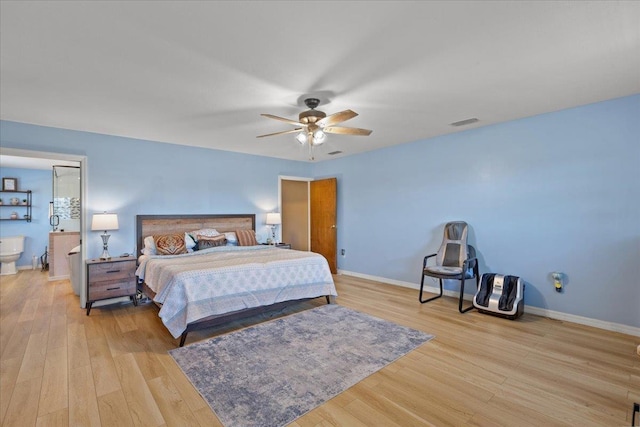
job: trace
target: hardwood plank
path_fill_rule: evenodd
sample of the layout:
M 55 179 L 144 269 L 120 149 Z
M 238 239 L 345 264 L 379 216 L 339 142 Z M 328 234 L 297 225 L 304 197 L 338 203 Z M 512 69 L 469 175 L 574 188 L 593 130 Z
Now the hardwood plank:
M 69 426 L 92 426 L 101 427 L 100 418 L 91 369 L 90 365 L 69 369 Z
M 121 389 L 120 381 L 118 377 L 116 367 L 107 341 L 104 337 L 90 340 L 87 342 L 89 350 L 90 359 L 91 363 L 96 394 L 98 397 L 115 392 Z
M 134 427 L 134 424 L 124 394 L 121 389 L 115 391 L 98 397 L 98 406 L 100 414 L 100 418 L 102 426 Z
M 69 411 L 66 409 L 62 409 L 37 418 L 36 427 L 67 427 L 69 424 Z
M 20 382 L 17 382 L 11 396 L 11 400 L 2 424 L 3 427 L 21 427 L 31 425 L 35 425 L 38 411 L 38 402 L 40 393 L 42 378 L 35 378 Z
M 168 376 L 161 376 L 148 381 L 147 383 L 156 402 L 157 402 L 163 417 L 168 425 L 183 426 L 198 426 L 199 422 L 182 398 L 179 392 Z
M 48 414 L 56 412 L 62 409 L 68 409 L 69 404 L 68 399 L 69 395 L 68 384 L 69 371 L 68 366 L 67 347 L 56 347 L 48 352 L 46 357 L 38 411 L 38 416 L 42 417 Z
M 49 330 L 47 348 L 50 349 L 61 347 L 67 347 L 67 320 L 65 314 L 54 314 L 52 310 L 49 325 L 50 325 Z
M 41 378 L 43 375 L 43 371 L 45 363 L 47 335 L 46 333 L 30 334 L 22 361 L 22 363 L 17 380 L 18 382 L 34 378 Z
M 16 322 L 11 328 L 11 334 L 5 346 L 2 350 L 1 360 L 18 357 L 23 358 L 27 346 L 32 325 L 31 320 L 26 322 Z
M 69 366 L 72 368 L 76 368 L 88 366 L 91 364 L 90 359 L 86 336 L 84 330 L 84 324 L 70 323 L 67 327 L 68 356 Z
M 343 407 L 356 418 L 368 426 L 387 426 L 391 427 L 395 426 L 402 427 L 402 425 L 395 422 L 386 416 L 386 414 L 378 410 L 359 399 L 355 399 Z
M 0 360 L 0 422 L 4 419 L 13 393 L 21 365 L 22 360 L 18 357 L 11 359 Z
M 134 424 L 137 426 L 147 425 L 156 426 L 164 425 L 165 421 L 151 392 L 142 374 L 135 361 L 133 354 L 125 354 L 114 358 L 118 375 Z
M 360 419 L 343 407 L 330 400 L 316 409 L 317 412 L 328 425 L 337 426 L 364 427 L 370 426 L 371 425 Z
M 615 418 L 596 411 L 591 413 L 587 407 L 563 397 L 562 392 L 557 393 L 542 390 L 530 384 L 526 384 L 521 381 L 508 379 L 505 383 L 500 393 L 500 397 L 507 401 L 517 405 L 541 412 L 541 408 L 546 407 L 546 413 L 554 418 L 556 424 L 563 424 L 585 426 L 599 426 L 616 425 Z M 546 404 L 541 405 L 542 401 Z
M 24 304 L 19 317 L 18 322 L 30 321 L 34 319 L 35 315 L 38 305 L 38 299 L 27 299 Z
M 207 406 L 194 411 L 192 412 L 198 421 L 201 427 L 224 427 L 211 409 Z
M 158 353 L 157 354 L 158 359 L 166 371 L 166 374 L 170 377 L 180 394 L 187 403 L 192 411 L 197 411 L 204 408 L 210 410 L 208 405 L 181 370 L 172 357 L 167 353 L 162 354 Z

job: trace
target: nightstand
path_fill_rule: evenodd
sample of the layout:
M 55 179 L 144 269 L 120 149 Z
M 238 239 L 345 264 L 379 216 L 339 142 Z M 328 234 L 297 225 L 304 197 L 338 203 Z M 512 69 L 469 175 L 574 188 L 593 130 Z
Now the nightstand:
M 98 259 L 86 260 L 87 272 L 87 317 L 89 314 L 93 303 L 99 300 L 128 296 L 132 299 L 134 305 L 137 305 L 136 292 L 137 292 L 136 279 L 136 259 L 133 257 L 116 257 L 106 260 Z
M 274 246 L 274 247 L 282 249 L 291 249 L 291 244 L 283 243 L 279 243 L 275 245 L 272 244 L 262 243 L 262 245 Z

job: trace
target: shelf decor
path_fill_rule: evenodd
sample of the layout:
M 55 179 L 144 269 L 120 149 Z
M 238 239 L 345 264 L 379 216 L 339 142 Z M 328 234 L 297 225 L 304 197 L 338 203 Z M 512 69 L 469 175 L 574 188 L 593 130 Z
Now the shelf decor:
M 0 197 L 0 208 L 20 208 L 20 211 L 14 211 L 10 213 L 3 209 L 0 210 L 0 221 L 9 220 L 15 221 L 18 220 L 23 220 L 27 222 L 32 222 L 32 190 L 6 190 L 2 189 L 1 193 L 9 193 L 13 196 L 17 193 L 25 195 L 27 198 L 18 197 L 10 197 L 6 203 Z M 6 187 L 6 180 L 10 178 L 3 178 L 3 188 Z M 17 180 L 13 183 L 13 184 L 17 184 Z M 9 184 L 10 188 L 12 184 Z
M 17 191 L 18 186 L 17 183 L 17 178 L 2 178 L 2 191 Z

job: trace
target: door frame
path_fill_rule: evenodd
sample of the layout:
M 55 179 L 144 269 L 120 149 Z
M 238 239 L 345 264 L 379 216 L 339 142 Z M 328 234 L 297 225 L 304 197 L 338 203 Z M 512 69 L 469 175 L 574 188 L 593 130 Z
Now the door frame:
M 311 206 L 310 205 L 310 182 L 315 180 L 314 178 L 304 177 L 300 177 L 280 175 L 278 181 L 278 211 L 282 212 L 282 180 L 291 181 L 300 181 L 307 182 L 307 246 L 310 252 L 311 246 L 311 235 L 310 228 L 311 224 L 310 213 Z M 282 241 L 282 226 L 278 231 L 279 235 L 278 237 L 279 241 Z
M 11 156 L 33 158 L 67 161 L 75 161 L 80 163 L 80 181 L 81 207 L 81 224 L 80 228 L 81 248 L 81 254 L 83 262 L 87 259 L 86 253 L 87 231 L 87 191 L 88 185 L 87 160 L 87 156 L 38 151 L 10 148 L 6 148 L 0 147 L 0 154 Z M 84 308 L 86 304 L 86 286 L 81 286 L 80 291 L 80 307 Z M 81 283 L 86 283 L 86 268 L 81 268 Z

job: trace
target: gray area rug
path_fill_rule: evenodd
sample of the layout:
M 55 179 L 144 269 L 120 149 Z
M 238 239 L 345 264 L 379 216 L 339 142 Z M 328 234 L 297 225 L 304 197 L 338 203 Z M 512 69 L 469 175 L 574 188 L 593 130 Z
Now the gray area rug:
M 257 325 L 169 352 L 224 425 L 228 427 L 266 426 L 284 426 L 434 337 L 433 336 L 334 304 L 329 304 Z

